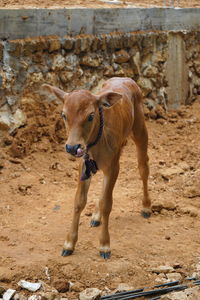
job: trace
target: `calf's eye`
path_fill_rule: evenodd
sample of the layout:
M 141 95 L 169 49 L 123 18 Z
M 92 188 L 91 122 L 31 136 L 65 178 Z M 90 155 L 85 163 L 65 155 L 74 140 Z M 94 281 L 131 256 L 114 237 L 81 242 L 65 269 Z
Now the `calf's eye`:
M 92 113 L 88 116 L 88 120 L 89 122 L 93 121 L 94 117 L 94 113 Z
M 61 112 L 61 116 L 66 122 L 67 118 L 64 112 Z

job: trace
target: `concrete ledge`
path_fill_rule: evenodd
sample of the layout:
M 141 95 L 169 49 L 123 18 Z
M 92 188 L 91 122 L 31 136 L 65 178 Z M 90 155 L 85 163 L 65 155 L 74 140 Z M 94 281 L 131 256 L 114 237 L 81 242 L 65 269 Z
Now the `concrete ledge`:
M 61 9 L 0 9 L 0 39 L 16 39 L 30 37 L 53 35 L 63 36 L 66 35 L 77 35 L 81 33 L 88 34 L 106 34 L 115 31 L 125 32 L 149 30 L 163 30 L 168 31 L 191 30 L 200 30 L 200 8 L 188 8 L 184 9 L 164 8 L 123 8 L 89 9 L 77 8 L 71 9 L 63 8 Z

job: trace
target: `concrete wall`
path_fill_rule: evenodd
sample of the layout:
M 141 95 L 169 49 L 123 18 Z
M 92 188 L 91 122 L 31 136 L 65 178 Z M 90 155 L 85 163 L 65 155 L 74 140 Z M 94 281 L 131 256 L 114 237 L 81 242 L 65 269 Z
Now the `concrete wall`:
M 168 47 L 168 58 L 167 63 L 166 76 L 168 84 L 167 90 L 168 100 L 168 107 L 176 109 L 182 104 L 182 105 L 186 104 L 188 99 L 189 93 L 188 66 L 186 62 L 186 51 L 185 42 L 182 33 L 169 33 L 168 38 L 169 36 Z
M 69 34 L 73 36 L 81 33 L 90 34 L 107 34 L 114 31 L 125 32 L 148 30 L 182 31 L 183 30 L 200 30 L 200 8 L 188 8 L 184 9 L 168 8 L 116 8 L 94 9 L 90 8 L 72 9 L 62 8 L 64 9 L 0 9 L 0 39 L 14 39 L 41 36 L 54 35 L 63 36 Z

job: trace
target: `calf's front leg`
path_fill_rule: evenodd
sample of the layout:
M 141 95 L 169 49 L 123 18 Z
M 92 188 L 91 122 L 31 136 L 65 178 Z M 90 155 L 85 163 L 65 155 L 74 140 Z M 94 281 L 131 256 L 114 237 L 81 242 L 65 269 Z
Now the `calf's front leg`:
M 73 217 L 70 229 L 63 247 L 62 256 L 68 256 L 72 254 L 74 250 L 76 243 L 78 239 L 78 234 L 79 222 L 81 213 L 85 206 L 87 201 L 87 196 L 90 184 L 90 179 L 83 181 L 80 180 L 80 179 L 82 172 L 83 166 L 83 162 L 81 162 L 79 166 L 79 174 L 78 185 L 76 193 L 74 202 L 74 206 Z
M 113 189 L 118 176 L 119 170 L 119 163 L 118 158 L 110 167 L 110 168 L 105 171 L 104 172 L 103 189 L 102 196 L 99 202 L 99 206 L 100 214 L 102 217 L 102 224 L 100 236 L 100 256 L 105 259 L 111 258 L 110 257 L 111 253 L 110 246 L 110 238 L 108 226 L 109 224 L 109 217 L 112 207 L 113 198 L 112 197 Z

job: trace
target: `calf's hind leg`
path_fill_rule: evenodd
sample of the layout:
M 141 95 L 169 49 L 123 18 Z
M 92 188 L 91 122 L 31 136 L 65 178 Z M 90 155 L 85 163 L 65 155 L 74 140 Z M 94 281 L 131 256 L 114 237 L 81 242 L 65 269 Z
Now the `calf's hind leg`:
M 143 203 L 142 216 L 145 218 L 149 218 L 151 214 L 151 200 L 149 196 L 148 187 L 149 167 L 148 160 L 149 162 L 148 153 L 147 155 L 148 143 L 148 135 L 146 127 L 144 123 L 141 129 L 137 128 L 137 130 L 133 130 L 133 134 L 134 134 L 133 138 L 136 145 L 138 162 L 138 166 L 140 174 L 143 184 L 143 198 L 142 205 Z

